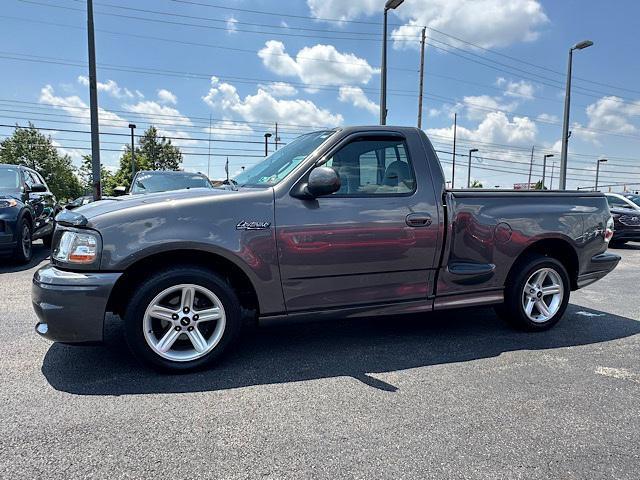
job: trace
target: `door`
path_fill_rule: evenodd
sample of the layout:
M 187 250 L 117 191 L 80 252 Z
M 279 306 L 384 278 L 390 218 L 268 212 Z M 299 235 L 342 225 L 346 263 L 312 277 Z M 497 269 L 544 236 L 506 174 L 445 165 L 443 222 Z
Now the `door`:
M 34 173 L 28 170 L 23 170 L 24 178 L 26 187 L 25 192 L 27 196 L 27 203 L 31 208 L 33 215 L 33 235 L 37 238 L 40 236 L 42 228 L 47 226 L 46 194 L 42 192 L 32 192 L 33 186 L 41 183 Z
M 410 151 L 406 138 L 398 135 L 359 135 L 344 141 L 320 163 L 333 168 L 340 175 L 341 187 L 335 194 L 304 201 L 286 194 L 276 200 L 276 229 L 282 282 L 287 311 L 295 311 L 426 299 L 431 286 L 431 278 L 436 259 L 438 229 L 437 208 L 422 144 L 416 139 Z M 416 152 L 422 158 L 412 159 L 409 151 Z M 421 182 L 415 181 L 418 174 Z

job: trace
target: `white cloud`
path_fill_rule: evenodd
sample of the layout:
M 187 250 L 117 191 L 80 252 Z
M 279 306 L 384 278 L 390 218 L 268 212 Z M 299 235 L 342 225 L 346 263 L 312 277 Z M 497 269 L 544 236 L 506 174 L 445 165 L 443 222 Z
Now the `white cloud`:
M 211 86 L 207 94 L 202 98 L 205 103 L 228 119 L 239 119 L 247 121 L 275 122 L 292 123 L 307 125 L 328 126 L 343 124 L 343 117 L 338 114 L 334 115 L 327 110 L 318 107 L 312 101 L 299 99 L 278 99 L 265 90 L 259 88 L 256 94 L 241 98 L 234 85 L 221 81 L 214 75 L 211 79 Z
M 237 26 L 238 20 L 233 17 L 231 17 L 227 19 L 226 25 L 227 31 L 229 34 L 233 34 L 237 33 Z
M 381 12 L 384 5 L 384 1 L 378 0 L 306 0 L 312 15 L 316 18 L 337 19 L 343 21 L 353 19 L 361 15 L 369 15 Z
M 134 104 L 126 104 L 122 107 L 128 111 L 137 114 L 148 122 L 156 127 L 160 135 L 170 138 L 180 138 L 180 141 L 173 142 L 178 146 L 194 145 L 199 142 L 189 139 L 192 135 L 184 128 L 193 126 L 192 121 L 177 109 L 154 101 L 140 101 Z
M 67 96 L 65 97 L 56 95 L 54 89 L 51 85 L 47 85 L 40 90 L 39 102 L 59 108 L 65 111 L 75 119 L 90 124 L 90 114 L 89 107 L 79 96 Z M 126 120 L 114 113 L 99 107 L 98 111 L 99 119 L 106 127 L 118 127 L 118 124 L 122 124 L 124 129 L 128 123 Z
M 267 69 L 282 76 L 297 77 L 305 84 L 340 85 L 357 84 L 366 84 L 378 70 L 373 68 L 366 60 L 351 53 L 341 53 L 334 46 L 319 44 L 312 47 L 303 47 L 296 55 L 295 59 L 285 51 L 285 46 L 281 41 L 271 40 L 266 42 L 264 47 L 259 51 L 258 55 Z
M 507 80 L 503 77 L 499 77 L 496 82 L 496 85 L 504 89 L 504 96 L 516 97 L 524 99 L 532 99 L 535 91 L 534 85 L 524 80 L 516 81 Z
M 263 90 L 269 93 L 275 97 L 288 97 L 297 95 L 298 91 L 294 86 L 288 83 L 284 82 L 272 82 L 268 84 L 259 84 L 258 87 Z
M 159 89 L 157 93 L 159 102 L 165 104 L 173 104 L 173 105 L 177 104 L 177 96 L 170 91 L 166 89 Z
M 605 96 L 600 99 L 586 108 L 586 113 L 589 120 L 588 124 L 588 128 L 607 130 L 617 133 L 626 134 L 637 132 L 637 127 L 631 121 L 630 117 L 640 115 L 640 101 L 630 102 L 625 102 L 621 98 L 614 96 Z
M 373 114 L 379 113 L 379 105 L 369 99 L 360 87 L 346 86 L 341 86 L 339 92 L 339 100 L 342 102 L 350 103 L 355 107 L 364 109 Z
M 421 28 L 425 25 L 477 44 L 485 48 L 502 47 L 521 41 L 533 41 L 539 36 L 540 28 L 550 22 L 538 0 L 407 0 L 392 13 L 407 23 L 391 32 L 396 38 L 393 46 L 399 48 L 418 48 L 418 40 Z M 318 18 L 349 20 L 362 16 L 382 15 L 384 0 L 306 0 L 312 15 Z M 457 46 L 464 45 L 450 37 L 444 37 L 436 33 L 437 38 Z
M 467 118 L 474 120 L 479 120 L 485 117 L 488 111 L 497 110 L 511 112 L 517 107 L 517 102 L 507 103 L 503 103 L 502 99 L 486 95 L 479 95 L 477 96 L 464 96 L 462 102 L 458 104 L 458 108 L 462 107 L 465 108 Z
M 248 125 L 246 123 L 236 122 L 229 120 L 221 120 L 223 121 L 218 121 L 212 124 L 211 128 L 207 127 L 203 130 L 205 134 L 211 134 L 213 143 L 214 141 L 222 137 L 227 138 L 237 136 L 242 136 L 254 133 L 254 130 Z
M 542 113 L 537 116 L 537 120 L 544 123 L 555 123 L 559 122 L 559 120 L 558 116 L 551 114 L 546 113 Z
M 519 117 L 515 116 L 510 119 L 504 112 L 489 112 L 475 129 L 466 128 L 460 125 L 457 126 L 457 138 L 466 140 L 515 145 L 530 144 L 534 143 L 537 133 L 537 128 L 535 123 L 527 117 Z M 440 137 L 453 138 L 453 126 L 436 129 L 427 129 L 427 133 L 436 137 Z
M 102 91 L 106 93 L 115 98 L 132 98 L 135 96 L 129 89 L 120 87 L 114 80 L 110 79 L 105 82 L 97 82 L 97 87 L 98 91 Z M 81 75 L 77 77 L 77 81 L 84 86 L 89 86 L 89 78 Z

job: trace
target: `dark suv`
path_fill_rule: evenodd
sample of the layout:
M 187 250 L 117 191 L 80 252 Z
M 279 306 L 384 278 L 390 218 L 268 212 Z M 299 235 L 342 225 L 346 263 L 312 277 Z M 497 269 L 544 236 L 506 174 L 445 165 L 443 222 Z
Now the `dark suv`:
M 40 174 L 33 170 L 23 166 L 16 165 L 0 164 L 0 254 L 12 254 L 19 261 L 25 263 L 30 261 L 32 256 L 32 241 L 42 238 L 46 246 L 50 246 L 54 228 L 54 220 L 57 210 L 56 200 Z

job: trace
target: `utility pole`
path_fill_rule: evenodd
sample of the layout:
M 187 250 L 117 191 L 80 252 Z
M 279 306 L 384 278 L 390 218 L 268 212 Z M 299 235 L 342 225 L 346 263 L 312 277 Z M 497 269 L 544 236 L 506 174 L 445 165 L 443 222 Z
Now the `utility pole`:
M 543 158 L 543 163 L 542 182 L 542 190 L 544 190 L 546 174 L 546 168 L 547 158 L 555 157 L 554 156 L 554 154 L 545 154 Z
M 386 103 L 387 77 L 387 34 L 388 10 L 395 9 L 402 4 L 405 0 L 387 0 L 384 7 L 383 24 L 382 50 L 381 73 L 380 109 L 380 125 L 386 125 L 387 112 Z
M 559 189 L 566 190 L 567 161 L 569 132 L 570 108 L 570 103 L 572 72 L 572 59 L 574 50 L 581 50 L 589 47 L 593 45 L 593 42 L 589 40 L 585 40 L 576 44 L 569 49 L 565 96 L 563 122 L 563 126 L 561 144 L 560 175 L 559 178 Z
M 131 131 L 131 166 L 132 178 L 132 182 L 135 175 L 136 167 L 135 156 L 134 135 L 134 131 L 136 127 L 136 125 L 132 123 L 128 125 Z
M 92 162 L 92 180 L 94 200 L 100 200 L 102 195 L 101 182 L 101 165 L 100 156 L 99 133 L 98 101 L 97 88 L 96 62 L 94 24 L 93 11 L 93 4 L 92 0 L 87 0 L 87 16 L 88 38 L 89 79 L 91 136 Z
M 207 177 L 210 178 L 210 170 L 211 150 L 211 139 L 212 119 L 212 115 L 210 114 L 209 122 L 208 143 L 208 151 L 207 172 Z
M 553 190 L 554 172 L 555 166 L 555 160 L 552 164 L 551 177 L 550 190 Z
M 467 188 L 471 188 L 471 163 L 472 153 L 476 152 L 479 150 L 476 148 L 469 150 L 468 165 L 468 177 Z
M 456 151 L 456 141 L 457 117 L 457 113 L 454 113 L 454 121 L 453 140 L 452 165 L 452 169 L 451 188 L 455 190 L 455 173 Z
M 418 112 L 418 121 L 417 125 L 420 130 L 422 127 L 423 95 L 424 75 L 424 57 L 426 34 L 426 27 L 423 27 L 421 35 L 421 41 L 420 64 L 420 70 L 419 89 Z
M 534 159 L 534 146 L 532 146 L 530 162 L 530 166 L 528 178 L 528 189 L 532 188 L 531 187 L 532 168 Z
M 279 123 L 275 122 L 275 139 L 274 137 L 275 143 L 275 150 L 278 150 L 278 143 L 280 139 L 279 140 L 278 133 L 278 124 Z

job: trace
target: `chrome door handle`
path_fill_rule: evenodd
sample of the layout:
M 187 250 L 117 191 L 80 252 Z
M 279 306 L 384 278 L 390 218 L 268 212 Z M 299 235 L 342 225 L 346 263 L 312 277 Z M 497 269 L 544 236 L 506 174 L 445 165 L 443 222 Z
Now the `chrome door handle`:
M 406 225 L 413 227 L 425 227 L 430 226 L 432 222 L 432 218 L 429 214 L 417 213 L 413 213 L 406 216 Z

